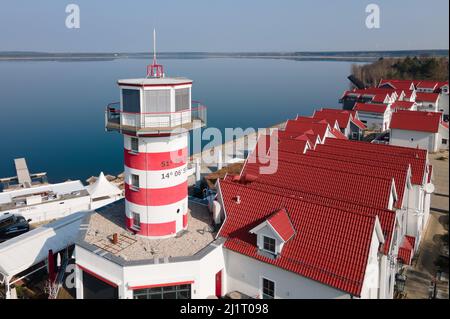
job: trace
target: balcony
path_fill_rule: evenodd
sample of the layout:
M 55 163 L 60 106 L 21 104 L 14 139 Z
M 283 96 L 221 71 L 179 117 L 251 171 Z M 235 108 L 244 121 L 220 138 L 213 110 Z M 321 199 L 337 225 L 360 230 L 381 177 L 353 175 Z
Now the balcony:
M 105 126 L 107 131 L 115 131 L 132 133 L 138 135 L 156 134 L 173 133 L 182 130 L 191 130 L 206 126 L 206 107 L 197 102 L 192 102 L 193 108 L 174 112 L 135 113 L 120 111 L 120 103 L 112 103 L 108 105 L 105 114 Z

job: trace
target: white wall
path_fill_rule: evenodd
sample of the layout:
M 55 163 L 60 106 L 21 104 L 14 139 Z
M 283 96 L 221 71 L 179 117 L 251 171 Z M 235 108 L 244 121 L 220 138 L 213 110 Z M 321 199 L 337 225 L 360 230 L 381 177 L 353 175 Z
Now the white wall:
M 384 127 L 385 128 L 389 128 L 391 114 L 390 112 L 386 112 L 382 114 L 374 113 L 368 113 L 359 111 L 358 113 L 359 119 L 365 123 L 368 129 L 372 129 L 373 127 L 377 130 L 385 131 Z
M 257 260 L 235 252 L 225 249 L 225 261 L 227 272 L 227 292 L 238 291 L 243 293 L 251 297 L 261 296 L 261 288 L 262 276 L 275 282 L 275 297 L 285 299 L 317 299 L 340 298 L 350 298 L 349 294 L 331 287 L 298 275 L 296 274 Z
M 441 93 L 440 96 L 438 103 L 438 111 L 440 111 L 442 110 L 445 115 L 449 115 L 449 94 Z
M 191 295 L 191 299 L 203 299 L 215 294 L 215 274 L 224 269 L 224 261 L 222 245 L 219 245 L 211 252 L 199 260 L 180 262 L 165 263 L 140 265 L 123 267 L 82 248 L 77 245 L 75 251 L 76 263 L 92 271 L 98 275 L 117 284 L 119 288 L 119 299 L 133 299 L 133 291 L 130 287 L 153 285 L 189 281 L 193 280 Z M 77 290 L 77 299 L 82 299 L 82 282 Z M 225 292 L 225 280 L 222 280 L 222 291 Z M 223 278 L 227 275 L 223 270 Z
M 438 134 L 425 132 L 411 131 L 409 130 L 391 129 L 390 136 L 390 144 L 392 145 L 403 146 L 413 148 L 419 147 L 420 149 L 424 149 L 430 152 L 436 152 L 438 149 Z

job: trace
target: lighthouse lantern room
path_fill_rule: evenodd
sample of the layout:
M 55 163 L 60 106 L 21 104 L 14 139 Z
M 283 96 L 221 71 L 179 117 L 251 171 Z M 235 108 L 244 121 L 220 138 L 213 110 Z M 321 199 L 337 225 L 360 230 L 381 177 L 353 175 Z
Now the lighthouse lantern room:
M 106 131 L 119 131 L 124 136 L 125 210 L 127 228 L 139 235 L 158 238 L 173 236 L 187 227 L 188 217 L 188 192 L 187 175 L 188 141 L 189 131 L 206 125 L 206 108 L 196 101 L 194 106 L 191 97 L 192 80 L 180 77 L 165 77 L 163 66 L 156 62 L 156 50 L 154 49 L 153 63 L 147 67 L 147 74 L 145 78 L 118 80 L 120 91 L 120 102 L 109 104 L 106 110 Z

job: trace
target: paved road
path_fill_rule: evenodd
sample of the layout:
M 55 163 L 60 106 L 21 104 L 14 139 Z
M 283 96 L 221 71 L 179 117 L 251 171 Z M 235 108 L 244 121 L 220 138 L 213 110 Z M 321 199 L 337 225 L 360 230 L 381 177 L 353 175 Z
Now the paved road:
M 431 198 L 431 212 L 428 225 L 416 256 L 416 261 L 407 272 L 406 293 L 408 299 L 428 299 L 430 294 L 430 290 L 431 283 L 438 269 L 436 262 L 439 258 L 440 250 L 441 236 L 444 235 L 448 236 L 449 200 L 449 172 L 448 151 L 444 154 L 433 154 L 429 156 L 434 169 L 434 178 L 435 192 Z M 448 298 L 448 283 L 442 282 L 437 285 L 444 298 Z M 448 158 L 445 160 L 439 160 L 443 155 Z

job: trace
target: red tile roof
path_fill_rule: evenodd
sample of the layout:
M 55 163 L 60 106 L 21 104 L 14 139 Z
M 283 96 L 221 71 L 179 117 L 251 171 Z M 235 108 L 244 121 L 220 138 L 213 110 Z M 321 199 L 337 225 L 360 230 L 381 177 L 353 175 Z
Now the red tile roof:
M 442 114 L 443 113 L 437 112 L 407 111 L 399 111 L 393 113 L 390 125 L 390 129 L 396 129 L 412 131 L 416 131 L 433 133 L 437 133 L 439 130 L 439 126 L 441 122 Z
M 350 200 L 358 204 L 380 208 L 388 208 L 392 189 L 392 178 L 385 178 L 365 175 L 360 172 L 346 172 L 344 167 L 338 163 L 333 167 L 329 167 L 325 168 L 302 163 L 301 165 L 290 162 L 278 161 L 277 170 L 275 174 L 260 174 L 260 168 L 267 165 L 262 161 L 247 161 L 243 169 L 242 174 L 250 174 L 258 176 L 258 181 L 264 183 L 275 186 L 282 187 L 286 189 L 302 191 L 328 197 L 344 200 Z M 367 192 L 367 185 L 370 185 L 371 192 Z
M 280 161 L 290 162 L 297 165 L 306 165 L 323 168 L 329 168 L 331 167 L 336 170 L 349 173 L 356 173 L 368 176 L 390 179 L 394 179 L 398 196 L 397 206 L 398 208 L 402 207 L 403 196 L 407 186 L 408 170 L 408 166 L 404 165 L 400 170 L 398 167 L 380 167 L 372 164 L 364 163 L 359 163 L 344 161 L 337 159 L 332 159 L 324 157 L 319 157 L 311 156 L 315 151 L 309 151 L 304 155 L 298 155 L 294 158 L 286 158 L 283 154 L 279 154 L 278 159 Z
M 353 109 L 359 112 L 379 113 L 385 113 L 387 109 L 387 105 L 385 104 L 381 104 L 361 103 L 356 103 Z
M 413 81 L 409 80 L 404 80 L 386 79 L 382 79 L 381 81 L 380 79 L 379 87 L 385 85 L 389 85 L 395 89 L 399 89 L 410 90 L 413 84 Z
M 388 95 L 386 94 L 378 94 L 376 95 L 375 95 L 371 102 L 374 103 L 378 103 L 380 104 L 385 103 L 385 102 L 388 97 Z
M 353 123 L 359 128 L 363 130 L 366 129 L 366 125 L 357 118 L 354 117 L 352 120 Z
M 320 137 L 322 141 L 330 125 L 326 122 L 316 122 L 318 120 L 311 118 L 300 117 L 294 120 L 288 120 L 286 123 L 285 130 L 286 132 L 297 133 L 300 135 L 310 130 L 311 130 Z
M 414 253 L 415 239 L 414 237 L 405 235 L 405 236 L 399 249 L 398 254 L 398 258 L 402 263 L 406 265 L 410 265 Z
M 365 274 L 372 237 L 377 217 L 352 212 L 310 202 L 253 189 L 241 184 L 221 180 L 219 185 L 223 198 L 226 214 L 226 219 L 220 231 L 219 235 L 226 238 L 225 248 L 325 284 L 353 295 L 360 296 Z M 279 257 L 274 259 L 259 254 L 256 244 L 256 236 L 248 232 L 262 222 L 274 212 L 282 208 L 286 210 L 297 233 L 290 241 L 285 244 Z M 234 199 L 238 194 L 241 200 L 238 204 Z
M 347 128 L 352 117 L 352 115 L 350 112 L 342 110 L 332 111 L 329 109 L 322 109 L 322 110 L 314 112 L 313 117 L 314 118 L 318 120 L 326 120 L 328 124 L 329 124 L 332 128 L 337 120 L 338 124 L 339 128 L 343 129 Z
M 407 110 L 411 109 L 414 104 L 415 104 L 414 102 L 406 101 L 395 101 L 391 106 L 392 109 L 396 110 L 400 109 Z
M 417 92 L 416 95 L 416 101 L 419 102 L 431 102 L 436 103 L 439 97 L 439 94 L 437 93 L 427 93 Z
M 436 90 L 434 89 L 438 88 L 439 82 L 435 81 L 420 81 L 420 82 L 416 84 L 416 88 L 429 89 Z
M 395 223 L 396 215 L 394 211 L 386 209 L 381 209 L 363 205 L 360 205 L 347 200 L 341 200 L 331 197 L 326 197 L 319 195 L 292 189 L 288 189 L 281 187 L 270 185 L 263 182 L 259 182 L 257 178 L 249 180 L 246 177 L 236 180 L 230 175 L 227 180 L 244 183 L 247 187 L 292 198 L 296 198 L 300 200 L 306 200 L 321 205 L 331 206 L 340 209 L 342 209 L 373 216 L 378 216 L 385 239 L 385 243 L 380 247 L 380 251 L 384 254 L 388 254 L 391 246 L 391 241 Z
M 284 208 L 277 211 L 268 218 L 267 221 L 274 229 L 281 238 L 286 242 L 290 240 L 295 234 L 295 230 L 285 209 Z
M 427 164 L 427 151 L 425 150 L 396 146 L 355 141 L 331 139 L 327 139 L 324 145 L 318 145 L 315 150 L 317 152 L 326 153 L 332 156 L 336 156 L 353 158 L 353 160 L 359 160 L 372 161 L 372 163 L 382 167 L 385 167 L 390 164 L 395 165 L 411 165 L 412 175 L 411 180 L 413 184 L 420 185 L 424 184 L 424 176 L 426 176 Z
M 348 139 L 340 130 L 333 128 L 331 131 L 331 132 L 335 138 L 339 139 L 343 139 L 347 140 Z

